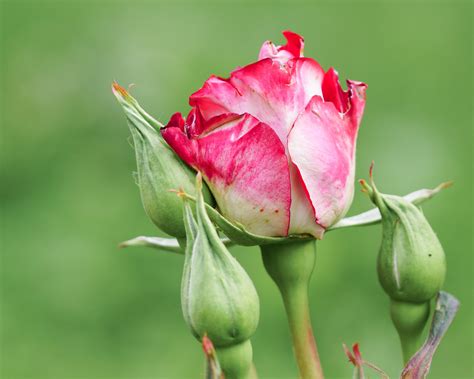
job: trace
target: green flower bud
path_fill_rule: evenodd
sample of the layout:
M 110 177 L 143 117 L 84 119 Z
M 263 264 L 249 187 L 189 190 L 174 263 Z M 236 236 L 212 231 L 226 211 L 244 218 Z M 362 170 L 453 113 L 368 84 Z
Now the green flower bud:
M 184 217 L 187 235 L 186 240 L 185 259 L 181 293 L 183 314 L 185 320 L 195 337 L 201 340 L 206 334 L 218 348 L 238 344 L 250 338 L 256 329 L 259 317 L 259 299 L 255 288 L 250 278 L 238 262 L 230 253 L 222 242 L 205 210 L 204 200 L 200 189 L 202 185 L 200 174 L 198 174 L 198 186 L 196 206 L 197 222 L 194 218 L 189 201 L 184 200 Z
M 137 165 L 137 178 L 144 210 L 155 225 L 169 235 L 179 238 L 185 238 L 185 228 L 183 222 L 183 203 L 171 190 L 181 189 L 191 194 L 195 193 L 194 179 L 195 171 L 185 164 L 166 143 L 158 130 L 162 125 L 143 110 L 138 103 L 126 90 L 115 82 L 112 87 L 113 92 L 122 106 L 125 112 L 134 143 Z M 212 197 L 207 187 L 203 187 L 203 191 L 206 202 L 212 203 Z
M 379 280 L 386 293 L 394 300 L 416 303 L 426 302 L 435 296 L 442 286 L 445 278 L 446 264 L 444 251 L 436 235 L 420 209 L 400 196 L 388 195 L 379 193 L 373 181 L 371 169 L 371 186 L 362 180 L 361 184 L 379 210 L 382 216 L 383 235 L 377 263 L 377 267 Z

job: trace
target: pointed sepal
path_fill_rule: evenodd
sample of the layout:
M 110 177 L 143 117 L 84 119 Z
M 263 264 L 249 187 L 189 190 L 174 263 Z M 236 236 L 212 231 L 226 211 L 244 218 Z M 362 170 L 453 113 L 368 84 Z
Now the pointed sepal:
M 115 82 L 112 86 L 112 90 L 125 113 L 134 144 L 137 164 L 137 179 L 144 209 L 147 214 L 155 225 L 169 235 L 179 238 L 185 238 L 185 231 L 182 217 L 183 211 L 182 202 L 171 190 L 182 189 L 194 195 L 195 190 L 194 183 L 195 171 L 185 164 L 173 151 L 164 140 L 159 130 L 163 125 L 151 117 L 125 89 Z M 212 203 L 212 197 L 208 189 L 204 187 L 203 191 L 207 201 Z

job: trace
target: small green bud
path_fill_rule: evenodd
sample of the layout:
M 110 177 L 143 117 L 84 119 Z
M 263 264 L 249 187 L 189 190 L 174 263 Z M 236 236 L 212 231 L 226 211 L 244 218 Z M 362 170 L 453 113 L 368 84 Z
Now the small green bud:
M 194 218 L 189 201 L 184 200 L 184 217 L 187 235 L 186 239 L 185 260 L 183 273 L 181 294 L 184 319 L 191 329 L 192 333 L 200 340 L 206 335 L 211 339 L 217 348 L 234 345 L 249 339 L 255 331 L 258 323 L 259 315 L 259 300 L 255 287 L 246 272 L 230 253 L 220 239 L 214 226 L 206 213 L 204 201 L 201 191 L 202 179 L 198 173 L 198 185 L 196 206 L 197 222 Z
M 426 302 L 435 296 L 443 285 L 446 271 L 446 264 L 444 251 L 436 235 L 420 209 L 400 196 L 388 195 L 379 193 L 374 183 L 371 169 L 371 185 L 362 180 L 360 181 L 364 190 L 379 209 L 382 216 L 383 235 L 377 263 L 377 267 L 379 280 L 386 293 L 394 300 L 416 303 Z
M 155 225 L 169 235 L 179 238 L 185 238 L 185 228 L 183 222 L 183 203 L 171 190 L 183 190 L 191 195 L 195 193 L 194 179 L 195 171 L 185 164 L 166 143 L 158 130 L 162 125 L 145 112 L 134 98 L 122 87 L 115 82 L 112 87 L 113 92 L 124 109 L 134 143 L 137 165 L 137 179 L 144 209 L 147 214 Z M 207 187 L 203 187 L 203 192 L 207 202 L 212 203 L 212 197 Z

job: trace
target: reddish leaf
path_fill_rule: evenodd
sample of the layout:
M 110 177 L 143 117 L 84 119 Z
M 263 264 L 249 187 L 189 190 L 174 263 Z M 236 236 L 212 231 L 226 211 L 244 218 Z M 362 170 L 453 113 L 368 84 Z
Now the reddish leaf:
M 211 340 L 205 334 L 202 340 L 202 347 L 205 354 L 207 362 L 206 379 L 225 379 L 219 363 L 214 346 Z
M 453 320 L 458 310 L 460 303 L 455 297 L 448 293 L 441 290 L 438 295 L 436 306 L 428 338 L 418 352 L 413 356 L 404 369 L 401 375 L 401 379 L 424 379 L 428 374 L 433 356 L 443 337 Z

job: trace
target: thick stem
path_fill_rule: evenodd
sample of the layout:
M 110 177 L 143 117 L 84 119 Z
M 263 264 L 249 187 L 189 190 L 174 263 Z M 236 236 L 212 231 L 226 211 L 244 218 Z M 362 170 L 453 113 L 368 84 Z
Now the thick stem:
M 429 317 L 430 309 L 430 302 L 420 303 L 413 303 L 391 300 L 390 309 L 391 317 L 399 335 L 402 349 L 404 363 L 406 364 L 421 346 L 421 337 L 424 329 Z
M 234 345 L 223 347 L 215 347 L 220 366 L 225 375 L 225 379 L 257 379 L 255 367 L 252 362 L 252 346 L 250 340 L 243 341 L 245 342 Z
M 293 346 L 301 378 L 306 379 L 320 379 L 324 377 L 312 329 L 309 309 L 308 292 L 308 287 L 315 263 L 316 250 L 314 240 L 301 241 L 283 244 L 276 244 L 261 246 L 263 262 L 267 272 L 277 285 L 279 289 L 284 303 L 293 342 Z

